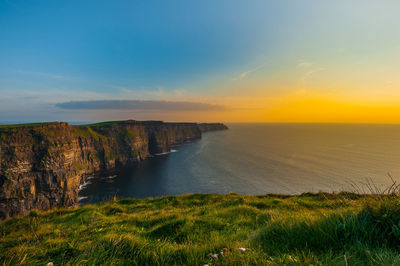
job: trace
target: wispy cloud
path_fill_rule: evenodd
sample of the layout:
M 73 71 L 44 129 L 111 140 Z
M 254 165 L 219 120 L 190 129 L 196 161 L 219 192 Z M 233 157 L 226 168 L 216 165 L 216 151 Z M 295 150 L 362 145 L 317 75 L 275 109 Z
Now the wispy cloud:
M 305 82 L 308 78 L 318 72 L 323 71 L 326 69 L 324 68 L 315 68 L 313 69 L 312 69 L 306 72 L 300 79 L 301 82 Z
M 302 61 L 299 62 L 297 66 L 301 68 L 309 68 L 313 66 L 314 64 L 314 62 L 311 62 L 302 60 Z
M 305 69 L 302 71 L 306 70 L 306 72 L 300 77 L 300 81 L 303 82 L 304 82 L 308 79 L 313 75 L 318 72 L 325 70 L 325 68 L 321 67 L 317 67 L 318 63 L 317 65 L 315 62 L 303 60 L 300 60 L 297 65 L 298 68 Z
M 237 76 L 232 79 L 234 80 L 242 80 L 247 77 L 248 74 L 255 72 L 263 68 L 266 64 L 266 63 L 263 64 L 249 70 L 243 72 Z
M 93 100 L 89 101 L 74 101 L 59 103 L 56 104 L 56 107 L 64 109 L 75 110 L 150 110 L 173 111 L 220 111 L 225 110 L 228 108 L 221 105 L 205 103 L 194 102 L 176 101 L 164 101 L 142 100 Z
M 393 88 L 393 86 L 394 82 L 391 80 L 386 80 L 385 85 L 386 88 Z
M 38 74 L 44 77 L 52 79 L 65 79 L 65 76 L 51 73 L 47 73 L 39 72 Z

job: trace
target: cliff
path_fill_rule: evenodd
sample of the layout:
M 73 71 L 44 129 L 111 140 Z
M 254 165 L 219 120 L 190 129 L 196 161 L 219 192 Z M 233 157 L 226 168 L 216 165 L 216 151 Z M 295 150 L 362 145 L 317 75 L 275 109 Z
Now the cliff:
M 203 132 L 213 131 L 220 130 L 227 130 L 228 128 L 227 126 L 221 123 L 200 123 L 198 125 L 202 133 Z
M 78 189 L 87 174 L 110 169 L 129 162 L 142 160 L 153 154 L 170 151 L 171 147 L 189 140 L 201 138 L 201 133 L 205 131 L 224 129 L 220 124 L 213 124 L 179 123 L 166 123 L 159 121 L 129 121 L 107 122 L 82 126 L 72 126 L 62 122 L 8 126 L 0 126 L 0 218 L 23 215 L 34 209 L 45 210 L 55 207 L 66 207 L 76 204 L 78 197 Z

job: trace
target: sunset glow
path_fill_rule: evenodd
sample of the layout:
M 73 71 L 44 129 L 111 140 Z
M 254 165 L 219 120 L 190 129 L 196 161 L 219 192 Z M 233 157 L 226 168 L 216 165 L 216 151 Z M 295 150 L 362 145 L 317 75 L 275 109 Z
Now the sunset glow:
M 155 6 L 144 3 L 106 1 L 101 4 L 93 3 L 44 1 L 39 5 L 17 1 L 0 1 L 0 8 L 0 122 L 48 121 L 59 120 L 74 122 L 122 119 L 156 119 L 168 121 L 280 122 L 391 123 L 400 123 L 400 43 L 398 11 L 400 7 L 398 1 L 385 1 L 384 5 L 378 1 L 345 1 L 319 2 L 307 1 L 254 1 L 250 4 L 239 1 L 205 1 L 183 4 L 175 2 Z M 153 106 L 121 108 L 65 109 L 58 106 L 65 102 L 112 101 L 116 100 L 151 101 Z M 163 107 L 165 101 L 201 104 L 201 109 Z M 82 10 L 92 10 L 88 14 Z

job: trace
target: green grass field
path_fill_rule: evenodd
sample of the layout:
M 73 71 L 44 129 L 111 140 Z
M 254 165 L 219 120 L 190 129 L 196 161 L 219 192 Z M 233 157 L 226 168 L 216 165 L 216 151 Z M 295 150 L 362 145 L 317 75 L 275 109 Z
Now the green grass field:
M 203 194 L 195 194 L 148 199 L 129 199 L 91 205 L 78 208 L 52 210 L 48 212 L 33 212 L 24 218 L 15 218 L 0 222 L 0 260 L 4 265 L 17 264 L 36 264 L 43 265 L 52 261 L 54 265 L 65 264 L 111 264 L 152 265 L 309 265 L 400 265 L 400 199 L 396 196 L 362 196 L 347 193 L 333 194 L 319 193 L 289 197 L 276 195 L 258 196 Z M 212 258 L 211 254 L 218 254 L 218 258 Z M 238 250 L 245 247 L 246 251 Z

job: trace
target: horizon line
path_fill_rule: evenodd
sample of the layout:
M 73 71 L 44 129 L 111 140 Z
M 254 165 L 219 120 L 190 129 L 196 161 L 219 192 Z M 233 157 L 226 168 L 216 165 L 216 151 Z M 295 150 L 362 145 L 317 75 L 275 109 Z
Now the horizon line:
M 310 124 L 333 125 L 347 125 L 345 124 L 352 125 L 400 125 L 400 122 L 309 122 L 303 121 L 305 122 L 285 121 L 254 121 L 250 122 L 244 121 L 236 121 L 232 122 L 226 121 L 178 121 L 154 119 L 139 120 L 135 119 L 124 119 L 120 120 L 106 120 L 84 121 L 64 121 L 60 120 L 46 121 L 40 121 L 36 120 L 32 121 L 0 121 L 0 125 L 17 125 L 31 123 L 29 124 L 42 123 L 47 123 L 64 122 L 73 125 L 86 125 L 94 123 L 106 122 L 121 121 L 127 121 L 131 120 L 138 121 L 158 121 L 170 123 L 213 123 L 236 124 Z

